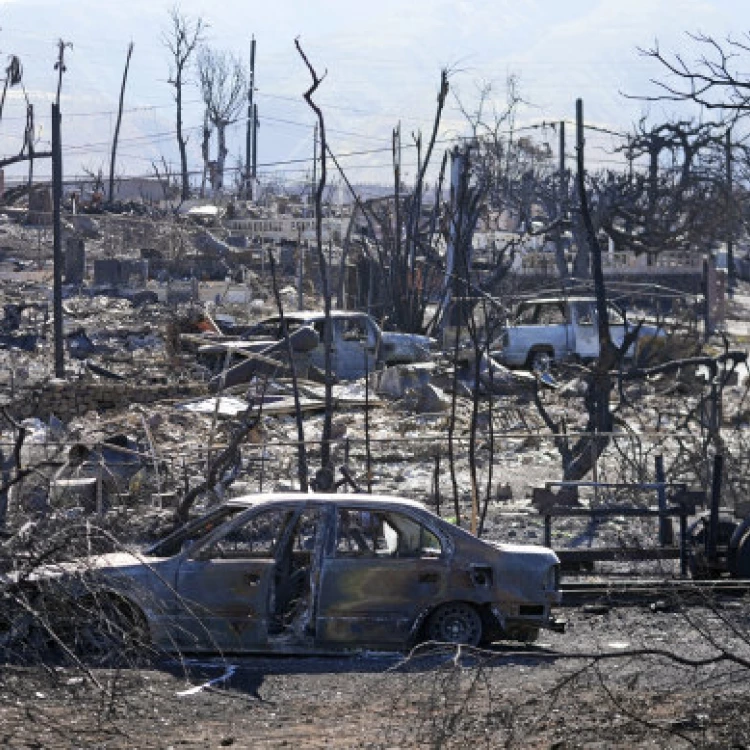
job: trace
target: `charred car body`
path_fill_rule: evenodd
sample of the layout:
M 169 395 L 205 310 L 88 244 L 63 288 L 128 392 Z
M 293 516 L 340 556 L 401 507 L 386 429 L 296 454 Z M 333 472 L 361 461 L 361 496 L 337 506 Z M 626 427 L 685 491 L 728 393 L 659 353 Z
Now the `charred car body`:
M 25 584 L 74 599 L 95 599 L 97 606 L 106 608 L 110 632 L 113 613 L 122 620 L 121 632 L 142 632 L 158 650 L 198 652 L 263 652 L 309 653 L 362 647 L 403 649 L 422 639 L 474 645 L 498 639 L 533 641 L 541 628 L 563 629 L 550 610 L 560 601 L 558 557 L 549 549 L 530 545 L 489 544 L 442 520 L 418 502 L 387 496 L 291 493 L 240 497 L 217 507 L 141 553 L 118 552 L 46 569 Z M 1 638 L 7 640 L 20 632 L 19 626 L 9 621 Z
M 218 341 L 205 344 L 198 349 L 198 355 L 218 357 L 221 363 L 225 355 L 241 357 L 243 361 L 225 368 L 212 382 L 218 386 L 222 379 L 225 387 L 247 381 L 262 368 L 274 364 L 267 359 L 286 359 L 290 346 L 298 375 L 308 378 L 310 371 L 325 372 L 326 315 L 321 311 L 287 313 L 283 320 L 279 317 L 272 317 L 261 321 L 248 330 L 241 341 Z M 384 365 L 426 361 L 430 359 L 432 346 L 436 343 L 433 339 L 422 335 L 383 331 L 371 316 L 364 312 L 333 310 L 331 314 L 330 349 L 331 372 L 337 380 L 358 379 Z M 285 326 L 289 336 L 289 343 L 285 337 Z

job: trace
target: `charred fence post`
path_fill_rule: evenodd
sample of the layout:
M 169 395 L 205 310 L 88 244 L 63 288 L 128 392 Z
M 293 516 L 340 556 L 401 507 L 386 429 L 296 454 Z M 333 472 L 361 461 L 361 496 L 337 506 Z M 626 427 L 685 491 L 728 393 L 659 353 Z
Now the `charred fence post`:
M 366 471 L 367 493 L 372 495 L 372 463 L 370 439 L 370 416 L 369 412 L 370 408 L 369 396 L 370 388 L 370 375 L 367 357 L 366 354 L 364 358 L 365 364 L 365 399 L 364 430 L 365 451 Z
M 688 515 L 683 505 L 683 511 L 680 515 L 679 519 L 680 529 L 680 547 L 679 551 L 680 559 L 680 572 L 681 576 L 686 577 L 688 573 L 689 564 L 688 563 L 688 549 L 687 526 Z
M 706 536 L 706 554 L 709 564 L 715 563 L 717 556 L 717 549 L 720 499 L 722 482 L 723 462 L 723 454 L 715 454 L 714 459 L 712 482 L 712 489 L 710 503 L 709 526 Z
M 655 474 L 657 485 L 658 508 L 661 513 L 665 513 L 667 509 L 667 502 L 665 482 L 664 460 L 662 454 L 655 456 Z M 672 525 L 670 519 L 664 515 L 660 515 L 659 520 L 659 544 L 663 547 L 672 545 L 674 543 Z
M 433 496 L 435 504 L 435 511 L 438 516 L 440 516 L 440 486 L 439 482 L 440 478 L 440 448 L 439 445 L 435 457 L 435 464 L 433 486 Z
M 10 481 L 10 468 L 13 466 L 10 463 L 6 464 L 4 453 L 0 445 L 0 532 L 5 529 L 7 519 L 8 503 L 8 489 Z

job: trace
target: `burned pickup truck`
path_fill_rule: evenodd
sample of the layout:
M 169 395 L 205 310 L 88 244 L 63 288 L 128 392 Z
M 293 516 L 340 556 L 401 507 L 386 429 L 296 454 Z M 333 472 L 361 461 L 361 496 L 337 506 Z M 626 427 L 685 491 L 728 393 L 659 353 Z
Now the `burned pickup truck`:
M 238 497 L 214 508 L 142 552 L 117 552 L 44 568 L 24 581 L 26 607 L 12 605 L 19 592 L 6 585 L 0 621 L 0 645 L 27 636 L 34 627 L 54 627 L 54 611 L 66 612 L 65 633 L 75 630 L 75 643 L 90 656 L 103 648 L 118 649 L 116 637 L 137 637 L 157 650 L 192 652 L 257 652 L 310 653 L 363 648 L 404 649 L 421 640 L 473 645 L 504 639 L 533 642 L 541 627 L 561 631 L 564 624 L 553 617 L 550 609 L 561 601 L 558 558 L 550 549 L 531 545 L 492 544 L 479 539 L 430 512 L 422 503 L 397 497 L 350 494 L 281 493 Z M 44 622 L 34 622 L 29 612 L 45 612 Z M 106 612 L 104 627 L 96 613 Z M 37 588 L 36 598 L 27 590 Z
M 526 367 L 533 370 L 546 369 L 552 362 L 569 359 L 588 360 L 596 359 L 600 352 L 596 298 L 592 296 L 571 296 L 528 299 L 519 304 L 514 321 L 506 326 L 499 338 L 492 346 L 492 355 L 495 360 L 508 367 Z M 607 312 L 611 337 L 616 346 L 622 346 L 627 329 L 635 327 L 627 319 L 622 309 L 612 302 L 607 302 Z M 641 325 L 638 337 L 627 353 L 627 357 L 637 357 L 639 353 L 655 346 L 655 340 L 664 337 L 664 330 L 652 325 Z
M 287 364 L 290 346 L 298 377 L 319 377 L 325 372 L 325 314 L 321 311 L 305 311 L 285 314 L 283 324 L 280 317 L 269 317 L 252 326 L 241 339 L 206 341 L 197 348 L 198 355 L 221 369 L 210 383 L 215 387 L 227 387 L 248 381 L 256 374 Z M 384 332 L 370 315 L 362 312 L 333 310 L 331 314 L 330 350 L 331 372 L 336 380 L 355 380 L 385 365 L 426 361 L 430 359 L 435 340 L 425 336 L 395 332 Z M 284 336 L 284 323 L 289 336 L 288 343 Z

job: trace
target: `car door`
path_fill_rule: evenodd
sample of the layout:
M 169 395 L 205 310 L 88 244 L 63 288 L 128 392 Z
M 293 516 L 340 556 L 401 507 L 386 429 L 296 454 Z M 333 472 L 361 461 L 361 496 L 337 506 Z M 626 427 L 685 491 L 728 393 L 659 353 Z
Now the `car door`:
M 201 651 L 238 651 L 263 647 L 267 642 L 275 581 L 277 548 L 294 513 L 294 508 L 262 509 L 243 515 L 185 555 L 178 567 L 175 586 L 180 605 L 177 618 L 179 627 L 174 632 L 176 644 L 183 648 Z
M 368 318 L 364 316 L 352 316 L 334 319 L 334 370 L 338 378 L 347 380 L 363 377 L 366 372 L 372 372 L 375 367 L 375 356 L 377 340 L 377 333 Z
M 336 515 L 335 532 L 330 539 L 322 565 L 318 596 L 316 635 L 319 643 L 356 644 L 377 646 L 406 644 L 417 617 L 426 607 L 443 599 L 448 583 L 448 558 L 445 541 L 407 510 L 391 511 L 379 509 L 339 508 Z
M 556 358 L 564 358 L 569 352 L 569 341 L 570 329 L 565 302 L 561 300 L 546 300 L 525 303 L 520 307 L 515 323 L 508 330 L 508 343 L 506 357 L 509 364 L 523 364 L 529 360 L 532 353 L 536 351 L 546 351 Z

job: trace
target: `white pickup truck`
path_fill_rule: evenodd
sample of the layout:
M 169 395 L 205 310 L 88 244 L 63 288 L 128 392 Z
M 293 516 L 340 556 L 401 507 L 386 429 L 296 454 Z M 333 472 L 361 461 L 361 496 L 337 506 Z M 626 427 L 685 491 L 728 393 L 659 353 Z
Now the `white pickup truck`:
M 507 366 L 534 369 L 546 369 L 552 361 L 570 359 L 590 360 L 598 357 L 600 350 L 596 301 L 593 296 L 573 296 L 567 297 L 542 298 L 525 300 L 519 306 L 514 321 L 505 328 L 492 352 L 493 358 Z M 629 325 L 622 310 L 611 301 L 607 305 L 611 337 L 616 346 L 621 346 Z M 635 356 L 636 351 L 649 339 L 663 334 L 656 327 L 643 325 L 640 331 L 638 341 L 628 351 L 629 356 Z

